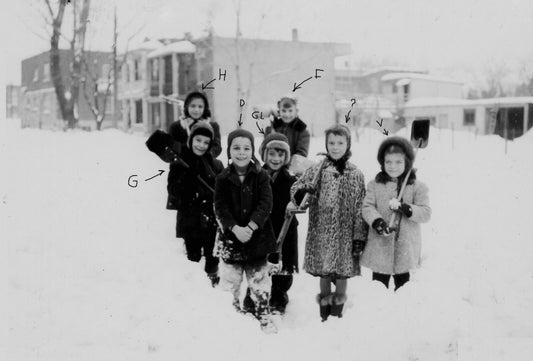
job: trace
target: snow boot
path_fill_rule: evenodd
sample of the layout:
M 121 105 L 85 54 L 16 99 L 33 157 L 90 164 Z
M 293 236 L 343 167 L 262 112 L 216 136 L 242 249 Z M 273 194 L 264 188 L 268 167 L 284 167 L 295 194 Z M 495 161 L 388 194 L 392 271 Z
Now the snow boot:
M 331 312 L 331 307 L 332 296 L 331 294 L 325 295 L 318 294 L 316 298 L 317 301 L 319 305 L 320 315 L 322 322 L 326 321 L 329 316 L 330 316 Z
M 347 296 L 344 294 L 334 294 L 332 298 L 331 309 L 331 316 L 335 316 L 341 318 L 344 304 L 347 300 Z
M 246 294 L 244 299 L 243 302 L 243 308 L 242 306 L 243 311 L 256 315 L 256 306 L 251 296 L 251 292 L 250 288 L 247 288 Z
M 207 273 L 207 276 L 209 279 L 213 288 L 214 288 L 219 284 L 220 278 L 217 272 L 213 272 L 215 273 Z

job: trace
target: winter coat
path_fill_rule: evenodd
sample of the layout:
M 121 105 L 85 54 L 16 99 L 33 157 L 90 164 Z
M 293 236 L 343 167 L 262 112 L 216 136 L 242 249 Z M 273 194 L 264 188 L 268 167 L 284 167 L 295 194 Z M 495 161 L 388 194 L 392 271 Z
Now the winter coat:
M 289 123 L 285 123 L 282 119 L 276 117 L 272 122 L 265 130 L 265 135 L 274 132 L 282 133 L 287 137 L 289 142 L 291 155 L 297 154 L 307 158 L 309 149 L 310 139 L 310 135 L 306 124 L 298 117 Z
M 429 205 L 428 190 L 427 186 L 416 179 L 413 184 L 407 185 L 403 195 L 403 202 L 409 204 L 412 209 L 412 217 L 401 216 L 398 232 L 394 232 L 389 236 L 380 236 L 374 229 L 370 227 L 367 244 L 362 256 L 361 264 L 375 272 L 386 274 L 402 274 L 419 267 L 420 263 L 421 243 L 421 233 L 419 224 L 429 221 L 431 214 L 431 209 Z M 393 213 L 389 206 L 389 201 L 398 196 L 398 182 L 389 180 L 385 183 L 379 183 L 373 180 L 368 184 L 367 192 L 363 206 L 363 217 L 370 226 L 377 218 L 382 218 L 388 223 Z
M 272 193 L 269 176 L 265 170 L 256 168 L 254 164 L 250 163 L 243 182 L 241 182 L 232 164 L 216 177 L 214 202 L 215 208 L 215 213 L 219 226 L 215 248 L 215 254 L 228 263 L 241 261 L 250 262 L 262 258 L 275 251 L 275 237 L 269 215 L 272 209 Z M 259 228 L 254 232 L 250 240 L 245 243 L 241 243 L 230 229 L 235 225 L 246 227 L 251 220 L 256 223 Z
M 212 158 L 210 154 L 205 154 L 200 157 L 194 154 L 188 147 L 182 149 L 180 156 L 182 160 L 189 165 L 189 169 L 179 161 L 171 163 L 169 172 L 167 189 L 170 197 L 174 198 L 174 203 L 178 212 L 177 216 L 176 233 L 177 237 L 187 238 L 193 233 L 197 233 L 203 230 L 211 231 L 216 229 L 216 220 L 214 216 L 213 205 L 214 194 L 209 189 L 198 180 L 198 175 L 209 185 L 214 188 L 215 182 L 215 178 L 223 169 L 223 164 L 218 160 Z
M 291 201 L 290 194 L 291 187 L 297 179 L 289 173 L 286 167 L 282 167 L 279 171 L 271 174 L 271 185 L 273 197 L 273 205 L 270 217 L 276 238 L 278 237 L 285 220 L 285 212 L 287 204 Z M 297 229 L 298 223 L 296 217 L 293 217 L 284 240 L 282 248 L 282 262 L 283 270 L 289 273 L 298 272 L 298 234 Z M 266 165 L 262 168 L 267 169 Z
M 187 147 L 187 141 L 189 134 L 189 130 L 182 127 L 180 120 L 171 123 L 169 132 L 173 139 L 179 143 L 181 148 Z M 209 123 L 212 127 L 214 131 L 214 139 L 213 143 L 210 148 L 210 152 L 213 158 L 217 158 L 221 153 L 222 149 L 221 145 L 221 141 L 220 128 L 217 122 L 211 119 Z M 193 126 L 193 125 L 200 120 L 195 120 L 190 124 L 189 128 Z
M 342 278 L 352 277 L 360 274 L 359 260 L 352 255 L 353 240 L 365 240 L 367 235 L 367 227 L 362 217 L 361 211 L 365 192 L 364 174 L 353 164 L 347 161 L 345 171 L 341 175 L 329 160 L 325 160 L 325 167 L 322 171 L 315 194 L 310 197 L 309 204 L 309 220 L 307 240 L 305 248 L 304 265 L 304 270 L 315 276 Z M 294 184 L 291 189 L 291 193 L 294 203 L 296 190 L 311 186 L 312 179 L 319 170 L 321 165 L 315 165 L 308 169 Z

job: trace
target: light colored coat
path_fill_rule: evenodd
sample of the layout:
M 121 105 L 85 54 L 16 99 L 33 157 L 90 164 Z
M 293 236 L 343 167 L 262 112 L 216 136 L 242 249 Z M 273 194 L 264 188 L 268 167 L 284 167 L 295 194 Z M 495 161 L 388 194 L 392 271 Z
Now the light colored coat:
M 354 165 L 348 162 L 342 176 L 337 170 L 327 159 L 327 163 L 319 179 L 317 193 L 310 198 L 309 205 L 309 221 L 303 269 L 314 276 L 348 277 L 352 277 L 360 274 L 359 258 L 352 256 L 353 240 L 366 240 L 367 228 L 361 214 L 362 205 L 365 194 L 365 185 L 363 173 Z M 292 186 L 291 193 L 294 202 L 294 195 L 297 190 L 311 185 L 312 179 L 319 170 L 320 165 L 315 165 L 307 170 Z
M 402 215 L 399 225 L 399 232 L 394 232 L 388 236 L 380 236 L 371 226 L 376 219 L 383 218 L 388 224 L 393 212 L 389 207 L 389 201 L 398 195 L 398 184 L 394 181 L 390 181 L 384 184 L 372 180 L 368 185 L 362 211 L 363 217 L 370 227 L 367 244 L 361 259 L 361 265 L 370 269 L 374 272 L 386 274 L 401 274 L 419 267 L 421 250 L 421 232 L 419 223 L 428 222 L 432 213 L 429 204 L 428 189 L 425 184 L 417 180 L 412 184 L 406 186 L 403 197 L 403 202 L 409 204 L 412 209 L 412 217 Z M 399 214 L 396 219 L 398 222 Z

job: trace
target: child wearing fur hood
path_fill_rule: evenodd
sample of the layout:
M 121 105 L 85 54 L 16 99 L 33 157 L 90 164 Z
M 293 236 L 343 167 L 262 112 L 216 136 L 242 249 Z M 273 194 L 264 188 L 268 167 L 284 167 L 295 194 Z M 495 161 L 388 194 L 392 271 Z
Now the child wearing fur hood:
M 416 178 L 414 170 L 410 173 L 402 199 L 398 199 L 401 186 L 413 164 L 415 156 L 412 144 L 406 139 L 395 135 L 385 139 L 380 145 L 377 157 L 381 170 L 373 180 L 369 182 L 363 206 L 363 217 L 370 227 L 367 244 L 361 259 L 361 265 L 371 269 L 373 273 L 373 279 L 382 282 L 387 288 L 392 275 L 396 290 L 410 280 L 410 270 L 418 268 L 420 264 L 421 242 L 420 223 L 428 222 L 431 215 L 427 186 Z M 388 224 L 394 212 L 397 214 L 397 223 L 390 230 Z
M 367 228 L 361 214 L 362 203 L 365 196 L 365 183 L 363 174 L 355 165 L 348 161 L 351 155 L 351 138 L 350 131 L 346 126 L 338 124 L 326 129 L 325 134 L 327 155 L 323 167 L 316 165 L 308 169 L 304 173 L 294 184 L 291 189 L 292 201 L 287 208 L 294 209 L 296 204 L 300 203 L 305 193 L 310 193 L 309 208 L 309 222 L 307 239 L 305 247 L 304 268 L 310 274 L 320 278 L 320 293 L 317 297 L 320 308 L 320 315 L 323 321 L 332 316 L 342 317 L 342 311 L 346 298 L 347 279 L 360 274 L 359 257 L 364 241 L 367 236 Z M 317 172 L 320 172 L 316 188 L 312 188 L 312 180 Z M 331 283 L 335 284 L 335 290 L 332 294 Z

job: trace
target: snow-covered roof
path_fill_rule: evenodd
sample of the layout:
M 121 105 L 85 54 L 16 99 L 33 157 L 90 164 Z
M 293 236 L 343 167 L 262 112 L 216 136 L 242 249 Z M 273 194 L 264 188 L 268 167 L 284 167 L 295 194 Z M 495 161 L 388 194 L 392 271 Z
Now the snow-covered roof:
M 381 77 L 381 81 L 397 81 L 403 79 L 416 79 L 432 81 L 445 82 L 463 84 L 463 82 L 447 78 L 435 76 L 427 74 L 413 73 L 390 73 Z
M 152 58 L 177 53 L 195 53 L 196 49 L 195 45 L 189 41 L 183 40 L 166 45 L 159 48 L 155 50 L 148 54 L 148 58 Z
M 153 39 L 149 39 L 145 41 L 132 47 L 131 50 L 155 50 L 160 48 L 164 46 L 163 45 L 160 41 Z
M 489 105 L 514 105 L 533 104 L 533 97 L 508 97 L 496 98 L 474 99 L 464 99 L 450 98 L 436 97 L 434 98 L 416 98 L 409 101 L 405 104 L 405 108 L 426 107 L 453 106 L 466 106 Z

